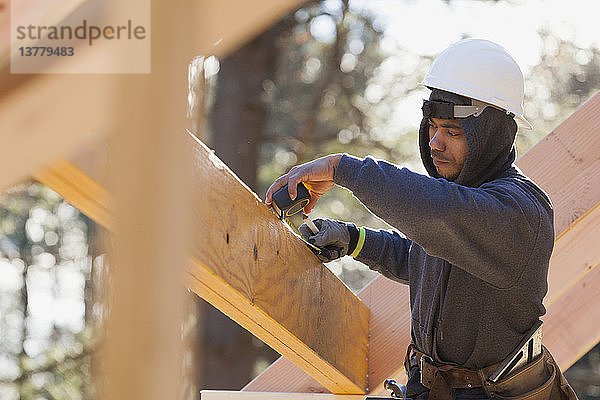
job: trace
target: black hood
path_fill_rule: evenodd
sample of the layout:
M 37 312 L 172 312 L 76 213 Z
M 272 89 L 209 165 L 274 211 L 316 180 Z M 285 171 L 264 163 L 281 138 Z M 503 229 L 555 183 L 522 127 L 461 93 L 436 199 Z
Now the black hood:
M 463 186 L 477 187 L 486 182 L 498 177 L 511 168 L 516 158 L 515 141 L 517 129 L 517 125 L 513 118 L 501 110 L 488 106 L 478 117 L 471 116 L 458 119 L 465 133 L 468 145 L 468 153 L 463 168 L 454 182 Z M 430 154 L 428 126 L 427 118 L 423 118 L 419 131 L 419 145 L 422 162 L 430 176 L 440 178 Z M 433 89 L 428 100 L 449 102 L 459 105 L 471 105 L 470 99 L 462 96 L 437 89 Z

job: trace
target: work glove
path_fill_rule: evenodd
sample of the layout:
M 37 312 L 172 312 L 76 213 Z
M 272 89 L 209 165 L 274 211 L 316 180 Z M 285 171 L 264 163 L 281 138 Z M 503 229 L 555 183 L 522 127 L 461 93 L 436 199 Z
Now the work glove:
M 302 224 L 298 229 L 303 238 L 312 244 L 320 248 L 321 252 L 314 252 L 322 262 L 328 262 L 342 257 L 352 252 L 356 246 L 356 240 L 353 241 L 353 248 L 349 249 L 351 240 L 351 236 L 358 236 L 358 230 L 354 224 L 338 221 L 326 219 L 315 219 L 313 222 L 320 231 L 315 235 L 306 224 Z

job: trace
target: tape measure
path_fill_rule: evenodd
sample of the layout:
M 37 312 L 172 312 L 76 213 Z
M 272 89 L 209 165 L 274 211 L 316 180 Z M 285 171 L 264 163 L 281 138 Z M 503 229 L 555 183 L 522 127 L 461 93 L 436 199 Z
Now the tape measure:
M 301 181 L 297 186 L 297 197 L 293 200 L 291 199 L 288 192 L 288 185 L 286 185 L 273 194 L 272 199 L 272 207 L 278 217 L 283 220 L 288 218 L 302 211 L 306 205 L 310 202 L 311 197 L 309 191 Z

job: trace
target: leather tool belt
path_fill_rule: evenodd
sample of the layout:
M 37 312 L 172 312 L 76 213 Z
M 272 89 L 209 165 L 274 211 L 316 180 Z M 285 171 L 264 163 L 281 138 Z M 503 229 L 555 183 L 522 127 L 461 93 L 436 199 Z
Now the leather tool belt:
M 488 378 L 501 364 L 501 362 L 478 370 L 473 370 L 447 364 L 437 364 L 428 356 L 416 350 L 412 343 L 407 351 L 404 365 L 407 373 L 417 365 L 420 372 L 420 383 L 429 390 L 429 400 L 456 400 L 456 389 L 483 388 L 489 398 L 493 398 L 517 400 L 577 400 L 577 396 L 564 377 L 548 350 L 544 346 L 542 353 L 531 362 L 517 369 L 497 382 L 492 382 Z
M 429 397 L 432 400 L 451 400 L 455 399 L 455 389 L 464 389 L 479 388 L 483 386 L 483 371 L 468 369 L 446 364 L 441 365 L 434 363 L 431 357 L 414 349 L 414 346 L 410 345 L 408 350 L 405 365 L 407 372 L 416 365 L 419 367 L 421 384 L 430 390 Z M 491 370 L 495 366 L 491 366 L 485 370 Z

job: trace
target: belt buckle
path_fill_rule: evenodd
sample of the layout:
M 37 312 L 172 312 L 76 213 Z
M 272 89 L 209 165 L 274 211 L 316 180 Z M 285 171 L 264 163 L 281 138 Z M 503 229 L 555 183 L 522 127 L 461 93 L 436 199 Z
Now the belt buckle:
M 431 357 L 427 355 L 423 354 L 420 359 L 419 361 L 420 377 L 420 382 L 423 386 L 428 387 L 428 386 L 423 383 L 423 377 L 424 365 L 425 361 L 426 361 L 432 365 L 433 365 L 433 361 Z M 424 359 L 429 359 L 427 360 Z

